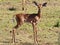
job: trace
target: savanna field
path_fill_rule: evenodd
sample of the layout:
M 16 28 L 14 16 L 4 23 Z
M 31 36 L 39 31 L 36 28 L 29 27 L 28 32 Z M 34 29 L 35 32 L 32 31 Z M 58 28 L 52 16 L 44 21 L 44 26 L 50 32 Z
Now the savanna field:
M 16 20 L 13 22 L 12 18 L 14 17 L 12 16 L 20 13 L 24 13 L 28 14 L 37 13 L 38 9 L 32 2 L 33 1 L 37 1 L 35 2 L 42 3 L 47 2 L 47 6 L 42 8 L 41 11 L 42 11 L 41 15 L 42 13 L 40 20 L 37 25 L 38 31 L 38 41 L 39 45 L 60 45 L 60 0 L 31 0 L 27 1 L 27 4 L 25 4 L 25 11 L 22 11 L 22 0 L 0 0 L 0 45 L 33 45 L 33 29 L 31 24 L 29 23 L 25 23 L 20 27 L 17 29 L 17 31 L 19 34 L 18 36 L 16 32 L 15 35 L 16 33 L 16 44 L 14 44 L 11 42 L 12 38 L 12 34 L 9 32 L 12 31 L 13 28 L 16 24 Z M 9 8 L 13 8 L 12 7 L 16 10 L 9 10 Z

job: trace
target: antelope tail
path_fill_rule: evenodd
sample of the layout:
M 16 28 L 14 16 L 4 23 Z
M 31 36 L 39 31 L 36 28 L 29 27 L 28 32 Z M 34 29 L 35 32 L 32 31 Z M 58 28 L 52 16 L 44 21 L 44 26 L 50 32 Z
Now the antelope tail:
M 13 15 L 12 20 L 14 23 L 15 21 L 15 15 Z

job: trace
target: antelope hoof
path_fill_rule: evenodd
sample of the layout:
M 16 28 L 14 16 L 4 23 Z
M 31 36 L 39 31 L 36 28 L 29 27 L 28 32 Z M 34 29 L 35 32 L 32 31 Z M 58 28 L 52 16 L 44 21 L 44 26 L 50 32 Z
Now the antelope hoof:
M 38 43 L 34 43 L 34 45 L 38 45 Z

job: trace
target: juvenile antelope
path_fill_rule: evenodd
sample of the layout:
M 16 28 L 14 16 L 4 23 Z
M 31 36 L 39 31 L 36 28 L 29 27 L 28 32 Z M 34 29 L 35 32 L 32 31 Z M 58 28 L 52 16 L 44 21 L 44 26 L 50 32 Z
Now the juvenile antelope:
M 13 42 L 15 42 L 15 30 L 25 22 L 27 22 L 31 23 L 33 27 L 33 31 L 34 41 L 34 45 L 38 45 L 37 36 L 37 31 L 36 27 L 37 23 L 39 20 L 41 16 L 41 8 L 45 6 L 46 6 L 47 3 L 46 2 L 42 4 L 38 4 L 37 2 L 33 1 L 33 3 L 37 6 L 38 10 L 38 12 L 37 13 L 29 14 L 16 14 L 16 19 L 17 25 L 14 27 L 13 32 Z

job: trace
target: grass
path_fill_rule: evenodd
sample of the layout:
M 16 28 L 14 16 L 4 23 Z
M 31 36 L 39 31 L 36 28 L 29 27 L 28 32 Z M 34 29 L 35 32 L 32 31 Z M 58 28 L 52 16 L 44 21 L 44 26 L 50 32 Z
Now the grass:
M 38 38 L 39 44 L 44 45 L 60 45 L 60 6 L 58 6 L 60 3 L 59 4 L 60 1 L 59 0 L 50 0 L 50 3 L 49 0 L 46 0 L 48 3 L 47 7 L 43 7 L 42 9 L 42 13 L 40 21 L 39 21 L 37 26 L 38 28 Z M 28 7 L 26 11 L 27 12 L 22 11 L 21 8 L 22 7 L 20 3 L 22 1 L 20 0 L 1 0 L 0 3 L 0 45 L 15 45 L 11 43 L 11 39 L 12 39 L 10 32 L 15 25 L 16 25 L 16 20 L 15 22 L 11 22 L 13 21 L 11 20 L 13 16 L 14 15 L 19 13 L 37 13 L 37 7 L 34 6 L 36 5 L 30 4 L 29 6 L 29 4 L 25 6 Z M 17 41 L 16 45 L 33 45 L 33 33 L 32 29 L 33 31 L 32 25 L 28 23 L 24 23 L 17 31 L 19 32 L 19 35 L 16 35 L 16 43 Z M 14 11 L 9 11 L 8 8 L 13 7 L 13 6 L 17 9 Z M 57 24 L 57 22 L 59 22 L 58 26 L 59 24 L 59 27 L 55 27 L 53 26 Z M 57 6 L 54 6 L 54 3 L 51 3 L 55 1 L 56 1 L 56 4 L 58 1 L 58 4 L 55 5 Z M 45 1 L 41 0 L 40 0 L 36 2 L 39 2 L 40 1 L 41 3 Z M 32 2 L 32 0 L 29 1 Z M 7 3 L 10 2 L 9 4 Z

